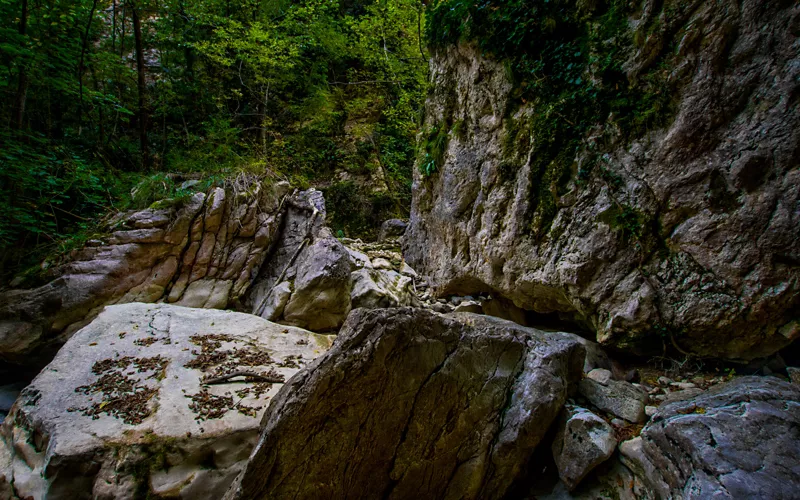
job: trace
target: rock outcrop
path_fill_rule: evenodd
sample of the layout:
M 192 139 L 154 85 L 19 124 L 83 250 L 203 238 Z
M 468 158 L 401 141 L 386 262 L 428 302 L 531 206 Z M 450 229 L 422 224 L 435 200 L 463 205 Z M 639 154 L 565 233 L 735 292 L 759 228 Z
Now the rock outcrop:
M 501 498 L 511 483 L 522 474 L 529 456 L 542 439 L 580 377 L 584 359 L 584 347 L 567 336 L 525 328 L 509 321 L 466 313 L 444 316 L 422 309 L 353 310 L 330 351 L 284 385 L 265 418 L 263 434 L 244 472 L 225 498 L 255 499 L 268 498 Z
M 539 142 L 551 139 L 525 127 L 533 115 L 549 112 L 551 102 L 523 101 L 502 63 L 470 45 L 449 46 L 434 52 L 431 63 L 432 92 L 426 104 L 426 130 L 443 131 L 442 165 L 428 177 L 416 171 L 411 221 L 405 237 L 406 257 L 417 271 L 429 276 L 438 294 L 496 292 L 528 311 L 560 314 L 593 329 L 601 343 L 644 353 L 670 348 L 707 356 L 748 359 L 769 355 L 800 337 L 800 175 L 800 114 L 797 109 L 800 81 L 799 5 L 792 2 L 667 2 L 646 1 L 633 10 L 619 39 L 603 41 L 626 48 L 616 53 L 624 80 L 617 86 L 635 86 L 647 75 L 662 79 L 676 106 L 661 126 L 637 137 L 622 135 L 611 115 L 585 136 L 564 176 L 543 172 L 531 155 Z M 590 64 L 582 82 L 599 82 Z M 579 2 L 570 8 L 596 9 L 596 3 Z M 562 151 L 570 161 L 573 149 Z
M 800 489 L 800 392 L 797 386 L 773 377 L 751 377 L 740 377 L 728 383 L 717 386 L 694 398 L 661 406 L 637 438 L 624 442 L 620 446 L 623 461 L 661 498 L 699 499 L 704 498 L 796 498 Z
M 15 289 L 0 294 L 0 362 L 43 366 L 73 333 L 91 321 L 107 304 L 167 302 L 189 307 L 246 310 L 264 318 L 320 332 L 333 331 L 342 325 L 355 299 L 357 308 L 414 305 L 412 281 L 394 270 L 410 269 L 402 260 L 397 242 L 379 245 L 373 260 L 386 260 L 386 269 L 374 270 L 369 255 L 344 246 L 325 225 L 326 213 L 322 192 L 314 190 L 290 193 L 287 183 L 268 184 L 256 179 L 238 179 L 226 189 L 215 187 L 207 193 L 196 193 L 184 201 L 164 200 L 150 209 L 118 215 L 109 225 L 107 235 L 95 239 L 70 255 L 67 262 L 47 272 L 48 283 L 33 289 Z M 370 268 L 368 279 L 358 273 L 366 267 Z
M 180 307 L 175 305 L 133 303 L 107 307 L 93 322 L 73 335 L 56 357 L 23 392 L 0 430 L 0 498 L 67 499 L 177 498 L 220 498 L 239 472 L 258 438 L 260 418 L 279 385 L 330 347 L 330 338 L 300 329 L 278 325 L 248 314 Z M 263 381 L 247 381 L 244 376 L 231 377 L 240 371 L 264 376 Z M 204 384 L 216 378 L 220 383 Z
M 275 239 L 280 236 L 281 216 L 278 206 L 289 187 L 285 183 L 272 186 L 251 179 L 247 184 L 236 189 L 213 188 L 207 193 L 195 193 L 186 200 L 160 203 L 149 209 L 120 215 L 109 224 L 108 233 L 102 238 L 89 241 L 85 247 L 73 252 L 66 263 L 48 271 L 47 276 L 51 281 L 37 288 L 12 290 L 0 295 L 0 359 L 9 362 L 47 362 L 70 335 L 91 321 L 105 305 L 135 302 L 165 302 L 192 307 L 222 309 L 240 300 L 252 284 Z

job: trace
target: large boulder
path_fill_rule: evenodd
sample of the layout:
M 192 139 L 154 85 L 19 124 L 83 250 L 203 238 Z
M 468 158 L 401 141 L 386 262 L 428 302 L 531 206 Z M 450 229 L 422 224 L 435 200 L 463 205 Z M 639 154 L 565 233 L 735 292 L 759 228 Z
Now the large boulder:
M 287 323 L 317 331 L 332 330 L 341 326 L 350 310 L 350 295 L 352 284 L 350 273 L 352 264 L 349 253 L 337 239 L 332 237 L 324 237 L 316 240 L 298 260 L 293 290 L 283 311 L 283 318 Z
M 566 405 L 559 420 L 557 433 L 552 446 L 553 456 L 561 479 L 569 490 L 574 490 L 584 477 L 596 467 L 611 457 L 617 446 L 617 440 L 614 429 L 604 420 L 588 410 L 574 405 Z
M 402 237 L 406 230 L 407 226 L 407 222 L 400 219 L 390 219 L 383 222 L 381 225 L 378 237 L 378 242 L 383 242 Z
M 707 498 L 797 498 L 800 491 L 800 387 L 776 378 L 747 376 L 717 386 L 694 398 L 661 406 L 637 438 L 623 443 L 620 447 L 623 461 L 662 498 L 702 499 Z
M 283 211 L 278 210 L 280 201 L 288 188 L 286 184 L 268 185 L 254 179 L 246 191 L 237 195 L 231 190 L 213 188 L 207 193 L 198 192 L 184 200 L 168 200 L 141 211 L 119 214 L 107 227 L 107 233 L 88 242 L 86 246 L 71 253 L 66 262 L 47 271 L 45 278 L 50 281 L 36 288 L 11 290 L 0 294 L 0 360 L 20 364 L 46 364 L 71 334 L 90 322 L 107 304 L 164 301 L 192 307 L 224 308 L 242 298 L 254 280 L 271 244 L 279 235 Z
M 579 343 L 560 334 L 542 332 L 499 319 L 465 313 L 444 316 L 422 309 L 400 309 L 353 310 L 330 351 L 288 382 L 271 404 L 261 438 L 243 474 L 225 498 L 243 499 L 286 498 L 310 499 L 317 498 L 501 498 L 514 480 L 524 472 L 526 462 L 557 415 L 580 376 L 585 352 Z
M 428 277 L 440 295 L 492 292 L 509 298 L 519 307 L 541 313 L 559 313 L 593 329 L 601 343 L 644 353 L 661 353 L 666 346 L 705 356 L 751 359 L 770 355 L 800 337 L 800 209 L 800 115 L 795 104 L 800 86 L 800 46 L 797 27 L 800 5 L 796 2 L 711 2 L 667 0 L 628 3 L 566 2 L 558 9 L 575 9 L 574 16 L 589 21 L 588 51 L 596 60 L 611 57 L 618 90 L 651 97 L 663 92 L 675 104 L 647 110 L 663 124 L 639 129 L 621 128 L 626 120 L 648 119 L 631 112 L 602 115 L 597 123 L 574 123 L 575 116 L 559 114 L 554 97 L 521 95 L 502 61 L 492 59 L 485 49 L 466 44 L 440 47 L 431 54 L 432 91 L 426 104 L 424 130 L 437 133 L 426 140 L 442 154 L 438 170 L 427 176 L 415 169 L 410 225 L 404 239 L 406 258 L 415 269 Z M 553 152 L 554 162 L 542 164 L 542 148 L 559 140 L 548 126 L 555 123 L 586 129 L 585 135 Z M 608 76 L 597 71 L 602 64 L 590 64 L 571 85 L 577 95 L 592 95 Z M 591 27 L 612 19 L 621 31 L 613 37 Z M 538 76 L 523 79 L 530 89 L 539 87 Z
M 579 393 L 597 408 L 634 423 L 644 423 L 646 418 L 645 407 L 648 401 L 648 394 L 643 390 L 625 381 L 613 380 L 611 372 L 607 370 L 598 368 L 591 371 L 579 384 Z
M 93 322 L 72 336 L 55 358 L 22 393 L 0 430 L 0 497 L 44 499 L 220 498 L 239 472 L 258 438 L 260 420 L 281 383 L 331 346 L 329 338 L 291 327 L 281 326 L 247 314 L 179 307 L 174 305 L 134 303 L 107 307 Z M 226 379 L 239 371 L 266 377 L 248 382 L 243 375 Z M 220 384 L 203 384 L 217 378 Z
M 416 296 L 413 290 L 413 279 L 391 270 L 367 269 L 361 269 L 351 274 L 353 284 L 351 294 L 351 303 L 353 308 L 365 307 L 370 308 L 408 306 L 415 305 Z

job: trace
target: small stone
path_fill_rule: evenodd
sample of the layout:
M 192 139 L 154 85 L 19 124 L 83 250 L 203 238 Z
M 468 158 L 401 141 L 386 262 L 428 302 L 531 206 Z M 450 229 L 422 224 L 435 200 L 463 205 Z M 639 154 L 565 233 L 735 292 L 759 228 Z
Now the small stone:
M 666 395 L 665 402 L 670 403 L 672 402 L 685 400 L 696 396 L 704 392 L 702 389 L 696 388 L 690 388 L 684 390 L 673 392 Z
M 381 257 L 379 257 L 372 260 L 372 265 L 374 269 L 379 269 L 390 270 L 392 269 L 392 265 L 390 261 Z
M 673 383 L 674 381 L 664 376 L 660 376 L 658 379 L 658 383 L 663 386 L 667 386 Z
M 659 407 L 649 405 L 645 407 L 645 413 L 647 417 L 652 417 L 656 412 L 658 408 Z
M 616 427 L 623 427 L 627 424 L 626 423 L 623 419 L 618 418 L 614 418 L 611 420 L 611 424 Z
M 672 382 L 674 383 L 670 384 L 672 387 L 676 387 L 682 390 L 691 389 L 696 388 L 696 384 L 692 383 L 684 382 Z
M 606 369 L 600 368 L 596 368 L 587 373 L 586 377 L 595 381 L 603 385 L 607 385 L 612 378 L 612 372 Z
M 415 270 L 404 261 L 403 261 L 400 267 L 400 268 L 399 272 L 404 275 L 414 278 L 418 277 L 418 275 Z
M 483 312 L 481 304 L 475 301 L 464 301 L 459 304 L 454 310 L 453 312 L 464 312 L 482 314 Z
M 453 312 L 454 307 L 449 304 L 445 304 L 437 302 L 438 303 L 433 304 L 431 308 L 436 312 L 444 314 L 452 312 Z

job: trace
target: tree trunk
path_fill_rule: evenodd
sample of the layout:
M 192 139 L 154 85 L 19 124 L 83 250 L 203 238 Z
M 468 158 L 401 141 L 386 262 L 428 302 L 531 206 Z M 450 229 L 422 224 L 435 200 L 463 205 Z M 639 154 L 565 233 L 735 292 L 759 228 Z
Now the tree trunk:
M 28 85 L 28 80 L 26 70 L 24 66 L 24 61 L 20 66 L 18 78 L 18 86 L 13 111 L 12 122 L 12 126 L 17 129 L 21 129 L 23 124 Z M 22 0 L 22 4 L 21 15 L 19 25 L 19 33 L 25 40 L 28 14 L 28 0 Z
M 140 16 L 135 4 L 133 1 L 129 0 L 131 8 L 131 15 L 133 22 L 138 77 L 137 81 L 138 91 L 138 99 L 139 113 L 138 120 L 140 140 L 140 146 L 142 158 L 142 166 L 146 171 L 150 166 L 150 157 L 147 138 L 148 116 L 144 56 Z
M 78 68 L 79 90 L 79 114 L 78 118 L 79 128 L 79 134 L 80 136 L 82 131 L 83 107 L 83 76 L 85 68 L 85 58 L 92 21 L 97 4 L 97 0 L 93 0 L 93 2 L 84 34 L 82 44 Z

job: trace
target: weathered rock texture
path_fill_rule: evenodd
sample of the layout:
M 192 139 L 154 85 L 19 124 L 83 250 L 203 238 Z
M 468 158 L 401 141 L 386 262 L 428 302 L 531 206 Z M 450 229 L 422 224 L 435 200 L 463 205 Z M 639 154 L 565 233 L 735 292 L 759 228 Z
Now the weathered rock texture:
M 252 284 L 272 242 L 279 234 L 282 214 L 277 206 L 289 187 L 283 183 L 272 188 L 259 182 L 250 182 L 240 190 L 216 188 L 207 193 L 197 193 L 179 206 L 156 208 L 121 215 L 111 223 L 108 235 L 74 252 L 68 262 L 47 273 L 52 281 L 38 288 L 8 291 L 0 297 L 0 359 L 12 362 L 31 362 L 34 355 L 49 361 L 57 348 L 73 333 L 90 321 L 108 304 L 163 301 L 191 307 L 224 308 L 240 299 Z
M 497 291 L 522 308 L 544 313 L 557 312 L 589 325 L 602 343 L 644 351 L 674 344 L 688 352 L 730 358 L 753 358 L 770 354 L 800 336 L 800 168 L 800 114 L 797 110 L 800 87 L 800 6 L 795 2 L 706 2 L 646 1 L 629 21 L 631 42 L 622 67 L 630 82 L 664 62 L 663 83 L 674 89 L 677 108 L 665 127 L 629 141 L 600 124 L 597 138 L 587 137 L 577 155 L 571 179 L 562 187 L 531 169 L 531 157 L 522 150 L 519 165 L 508 166 L 509 146 L 520 133 L 513 128 L 539 109 L 518 100 L 503 65 L 467 45 L 440 50 L 431 60 L 431 77 L 434 88 L 426 106 L 426 126 L 451 126 L 442 168 L 427 179 L 416 173 L 411 221 L 405 239 L 406 257 L 416 270 L 428 275 L 439 294 Z M 551 192 L 556 213 L 544 231 L 530 193 Z M 553 182 L 549 189 L 538 189 L 541 182 Z M 577 170 L 589 174 L 578 181 Z M 543 232 L 534 237 L 531 226 Z
M 729 383 L 717 386 L 694 398 L 661 406 L 639 436 L 620 445 L 623 461 L 662 498 L 700 499 L 705 498 L 797 498 L 800 487 L 800 390 L 794 385 L 773 377 L 741 377 Z
M 552 448 L 553 454 L 560 477 L 569 490 L 573 490 L 589 472 L 612 455 L 617 445 L 617 441 L 614 430 L 609 424 L 589 410 L 572 405 L 567 405 L 563 411 L 559 423 L 559 427 Z
M 271 405 L 260 441 L 238 483 L 228 493 L 227 498 L 253 499 L 272 498 L 501 498 L 513 480 L 522 472 L 529 457 L 560 410 L 581 372 L 585 352 L 579 343 L 557 333 L 546 333 L 502 320 L 467 313 L 444 316 L 421 309 L 353 310 L 330 351 L 286 384 Z
M 120 215 L 112 224 L 108 235 L 73 253 L 68 262 L 49 272 L 50 282 L 38 288 L 6 292 L 0 296 L 0 360 L 15 363 L 47 363 L 70 335 L 92 320 L 105 305 L 135 302 L 166 302 L 190 307 L 223 309 L 228 307 L 247 310 L 263 318 L 317 331 L 331 331 L 341 326 L 351 308 L 351 293 L 356 276 L 352 274 L 365 264 L 358 259 L 358 253 L 344 246 L 325 225 L 325 202 L 321 192 L 312 190 L 289 194 L 286 182 L 270 186 L 251 180 L 224 189 L 216 188 L 207 193 L 197 193 L 179 207 L 156 208 Z M 386 300 L 360 300 L 358 306 L 411 305 L 411 282 L 407 277 L 395 278 L 396 272 L 384 269 L 373 276 Z
M 78 331 L 23 393 L 0 429 L 0 498 L 65 499 L 220 498 L 241 469 L 258 438 L 260 417 L 266 410 L 266 403 L 278 390 L 278 384 L 227 381 L 223 384 L 206 386 L 200 381 L 240 369 L 287 379 L 330 346 L 329 337 L 275 324 L 247 314 L 180 307 L 172 305 L 134 303 L 107 307 L 91 324 Z

